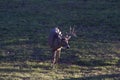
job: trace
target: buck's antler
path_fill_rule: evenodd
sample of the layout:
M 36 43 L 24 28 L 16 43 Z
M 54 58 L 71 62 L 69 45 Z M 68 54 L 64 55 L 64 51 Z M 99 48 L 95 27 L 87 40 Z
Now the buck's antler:
M 77 37 L 76 32 L 74 26 L 72 29 L 70 25 L 70 30 L 69 34 L 75 37 Z

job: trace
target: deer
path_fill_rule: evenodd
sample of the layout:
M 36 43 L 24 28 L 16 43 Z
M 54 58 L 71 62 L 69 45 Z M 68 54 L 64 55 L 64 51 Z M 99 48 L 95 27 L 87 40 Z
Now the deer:
M 58 63 L 60 57 L 61 51 L 61 49 L 69 49 L 70 48 L 69 41 L 70 40 L 72 36 L 76 37 L 76 33 L 75 29 L 70 27 L 69 32 L 66 32 L 66 34 L 62 34 L 62 32 L 58 29 L 60 28 L 56 27 L 52 29 L 51 29 L 48 40 L 49 45 L 52 51 L 52 66 L 56 64 L 57 63 Z

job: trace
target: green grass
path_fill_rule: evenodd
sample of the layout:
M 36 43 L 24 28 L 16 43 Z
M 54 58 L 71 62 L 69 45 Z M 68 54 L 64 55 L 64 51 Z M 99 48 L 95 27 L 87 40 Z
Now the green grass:
M 120 12 L 119 8 L 120 0 L 90 0 L 92 1 L 86 0 L 57 0 L 0 0 L 0 64 L 0 80 L 22 80 L 26 79 L 31 80 L 48 80 L 46 79 L 53 80 L 61 79 L 66 80 L 115 80 L 119 79 L 120 69 L 120 26 L 119 28 L 120 22 Z M 48 47 L 47 40 L 49 32 L 51 28 L 56 27 L 54 26 L 59 26 L 63 33 L 69 30 L 69 26 L 75 26 L 77 33 L 78 38 L 72 38 L 70 42 L 71 48 L 67 50 L 63 50 L 61 54 L 60 63 L 55 70 L 50 69 L 50 62 L 52 57 L 50 48 Z
M 53 69 L 50 67 L 50 63 L 48 62 L 28 62 L 28 61 L 23 64 L 20 62 L 9 63 L 7 62 L 2 62 L 0 65 L 0 79 L 3 80 L 21 80 L 25 79 L 32 80 L 41 80 L 45 79 L 54 80 L 74 80 L 78 79 L 77 80 L 81 79 L 82 80 L 82 79 L 91 80 L 102 80 L 102 79 L 106 80 L 108 79 L 113 80 L 117 79 L 116 80 L 120 78 L 119 74 L 120 73 L 115 71 L 120 71 L 119 68 L 120 67 L 114 66 L 106 66 L 102 67 L 102 66 L 95 67 L 79 66 L 75 65 L 63 64 L 57 65 L 57 68 Z

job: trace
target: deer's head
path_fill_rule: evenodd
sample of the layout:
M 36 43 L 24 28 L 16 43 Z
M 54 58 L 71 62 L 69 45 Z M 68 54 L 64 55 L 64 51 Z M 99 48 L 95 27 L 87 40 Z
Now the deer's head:
M 65 36 L 64 34 L 61 41 L 61 46 L 67 49 L 70 48 L 69 41 L 72 36 L 77 37 L 76 34 L 75 28 L 71 28 L 71 26 L 69 32 L 66 32 Z

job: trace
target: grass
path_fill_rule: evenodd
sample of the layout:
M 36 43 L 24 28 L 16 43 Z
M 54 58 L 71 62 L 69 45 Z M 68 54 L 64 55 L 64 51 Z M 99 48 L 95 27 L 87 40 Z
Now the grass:
M 119 5 L 120 1 L 116 0 L 100 0 L 102 1 L 96 0 L 91 1 L 87 0 L 73 0 L 75 1 L 65 0 L 27 0 L 0 0 L 0 37 L 1 35 L 0 42 L 0 80 L 48 80 L 46 79 L 53 80 L 109 80 L 119 80 L 120 68 L 120 26 L 119 28 L 120 22 L 120 17 L 119 19 L 120 14 Z M 50 69 L 51 54 L 51 50 L 49 48 L 47 43 L 47 39 L 49 34 L 49 30 L 55 26 L 59 26 L 63 33 L 69 30 L 69 26 L 74 26 L 77 31 L 77 38 L 72 38 L 70 42 L 71 48 L 68 50 L 63 50 L 61 54 L 60 63 L 56 69 Z
M 118 76 L 120 72 L 119 63 L 119 53 L 113 53 L 113 51 L 109 51 L 111 52 L 107 54 L 104 53 L 109 52 L 105 50 L 111 48 L 111 43 L 109 47 L 107 43 L 107 45 L 103 47 L 101 46 L 103 45 L 99 44 L 91 43 L 90 42 L 83 45 L 83 48 L 77 49 L 78 46 L 72 46 L 74 47 L 66 51 L 62 51 L 61 55 L 60 64 L 55 66 L 57 67 L 54 69 L 52 69 L 50 65 L 52 64 L 50 63 L 51 57 L 51 53 L 49 49 L 49 48 L 42 47 L 41 44 L 30 44 L 14 45 L 16 44 L 4 46 L 2 50 L 3 53 L 2 54 L 0 66 L 0 79 L 3 80 L 10 80 L 8 79 L 17 80 L 15 79 L 20 80 L 26 79 L 31 80 L 42 80 L 46 79 L 53 80 L 80 80 L 86 79 L 85 80 L 107 80 L 115 80 L 120 79 L 120 77 Z M 89 47 L 90 44 L 92 47 L 94 49 L 88 49 L 85 47 Z M 102 49 L 97 53 L 97 45 L 98 47 L 98 49 Z M 96 45 L 94 46 L 91 45 Z M 113 50 L 115 49 L 110 49 Z M 96 48 L 96 52 L 95 50 Z
M 112 79 L 112 80 L 116 79 L 116 80 L 120 78 L 118 75 L 119 75 L 119 71 L 120 71 L 119 67 L 115 66 L 99 66 L 95 67 L 83 66 L 72 65 L 62 64 L 58 65 L 56 69 L 52 69 L 49 62 L 25 62 L 26 64 L 26 66 L 21 64 L 16 66 L 16 64 L 20 63 L 18 62 L 10 63 L 2 62 L 0 65 L 1 65 L 0 70 L 0 79 L 3 80 L 10 80 L 8 79 L 17 80 L 15 79 L 20 80 L 26 79 L 31 80 L 36 80 L 34 79 L 38 80 L 45 79 L 54 80 L 58 79 L 56 80 L 74 80 L 79 79 L 83 80 L 82 79 L 83 76 L 86 80 L 89 79 L 87 80 L 91 79 L 89 80 L 95 79 L 99 80 L 103 79 L 107 80 L 105 79 Z M 113 77 L 108 77 L 111 75 Z M 19 67 L 22 66 L 21 68 Z

